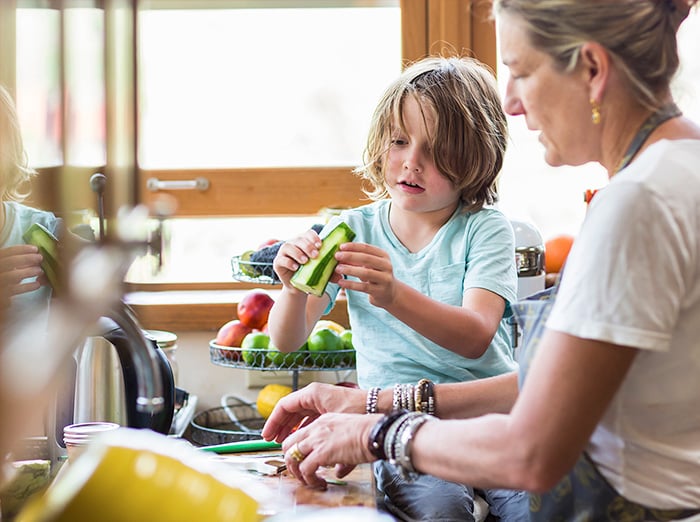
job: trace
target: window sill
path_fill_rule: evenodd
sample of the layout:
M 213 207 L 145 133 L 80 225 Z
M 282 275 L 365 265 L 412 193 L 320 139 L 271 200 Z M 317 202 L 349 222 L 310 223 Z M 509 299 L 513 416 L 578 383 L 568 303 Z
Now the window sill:
M 178 332 L 185 331 L 217 331 L 225 322 L 237 318 L 237 304 L 250 289 L 240 289 L 238 290 L 175 290 L 152 292 L 140 291 L 128 293 L 125 298 L 136 314 L 143 328 Z M 345 297 L 339 297 L 333 310 L 323 318 L 335 321 L 347 327 L 349 324 Z M 273 299 L 279 294 L 280 290 L 268 290 Z

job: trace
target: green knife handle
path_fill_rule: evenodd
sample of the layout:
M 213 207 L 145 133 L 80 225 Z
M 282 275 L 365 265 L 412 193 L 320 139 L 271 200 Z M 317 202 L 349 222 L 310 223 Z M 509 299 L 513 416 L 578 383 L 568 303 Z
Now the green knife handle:
M 261 439 L 257 440 L 241 441 L 208 446 L 201 447 L 197 449 L 219 453 L 228 453 L 247 452 L 271 450 L 281 449 L 281 444 L 274 441 L 266 441 Z

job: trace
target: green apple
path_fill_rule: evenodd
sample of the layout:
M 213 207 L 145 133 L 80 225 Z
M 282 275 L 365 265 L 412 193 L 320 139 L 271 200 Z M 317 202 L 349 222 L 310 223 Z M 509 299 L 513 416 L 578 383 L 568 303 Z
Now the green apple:
M 259 331 L 254 331 L 245 336 L 241 343 L 242 353 L 241 353 L 243 361 L 250 366 L 262 367 L 267 365 L 268 361 L 266 354 L 270 345 L 270 338 L 267 333 Z
M 353 343 L 352 332 L 351 330 L 344 330 L 340 335 L 341 340 L 343 344 L 343 350 L 347 350 L 354 349 Z
M 345 353 L 343 353 L 340 362 L 344 365 L 350 367 L 354 366 L 356 362 L 356 355 L 353 343 L 352 332 L 351 330 L 346 330 L 340 334 L 343 345 L 343 349 Z
M 309 337 L 307 341 L 308 349 L 313 352 L 334 351 L 342 349 L 342 342 L 340 336 L 334 331 L 328 328 L 322 328 L 313 332 Z
M 314 365 L 324 367 L 331 367 L 337 365 L 336 356 L 330 352 L 335 352 L 343 349 L 343 343 L 338 333 L 328 328 L 322 328 L 313 332 L 308 338 L 307 343 L 309 351 L 313 353 L 311 357 Z
M 306 354 L 299 351 L 300 350 L 307 351 L 306 343 L 297 351 L 286 353 L 282 352 L 277 348 L 271 345 L 267 348 L 266 356 L 272 365 L 282 368 L 294 368 L 302 364 Z

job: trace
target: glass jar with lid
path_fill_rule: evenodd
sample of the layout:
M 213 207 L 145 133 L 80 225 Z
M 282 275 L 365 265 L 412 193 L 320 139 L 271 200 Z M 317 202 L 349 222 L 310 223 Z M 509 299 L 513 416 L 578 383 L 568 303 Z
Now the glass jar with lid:
M 177 388 L 179 379 L 179 368 L 176 356 L 177 344 L 177 335 L 172 332 L 159 330 L 146 330 L 146 332 L 154 338 L 159 348 L 163 350 L 170 364 L 173 376 L 174 383 Z

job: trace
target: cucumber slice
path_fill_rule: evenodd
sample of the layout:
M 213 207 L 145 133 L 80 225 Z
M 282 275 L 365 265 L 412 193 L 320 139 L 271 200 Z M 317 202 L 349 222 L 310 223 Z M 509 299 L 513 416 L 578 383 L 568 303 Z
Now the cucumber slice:
M 58 243 L 58 239 L 47 229 L 39 223 L 34 223 L 23 235 L 23 239 L 27 244 L 31 244 L 37 247 L 43 258 L 41 267 L 45 273 L 50 284 L 57 295 L 60 292 L 61 282 L 60 276 L 61 268 L 61 264 L 59 260 Z
M 339 222 L 327 235 L 323 240 L 318 256 L 310 260 L 299 268 L 291 278 L 290 283 L 296 288 L 306 293 L 320 297 L 324 292 L 330 278 L 337 264 L 334 255 L 341 244 L 352 241 L 355 237 L 355 233 L 345 222 Z

